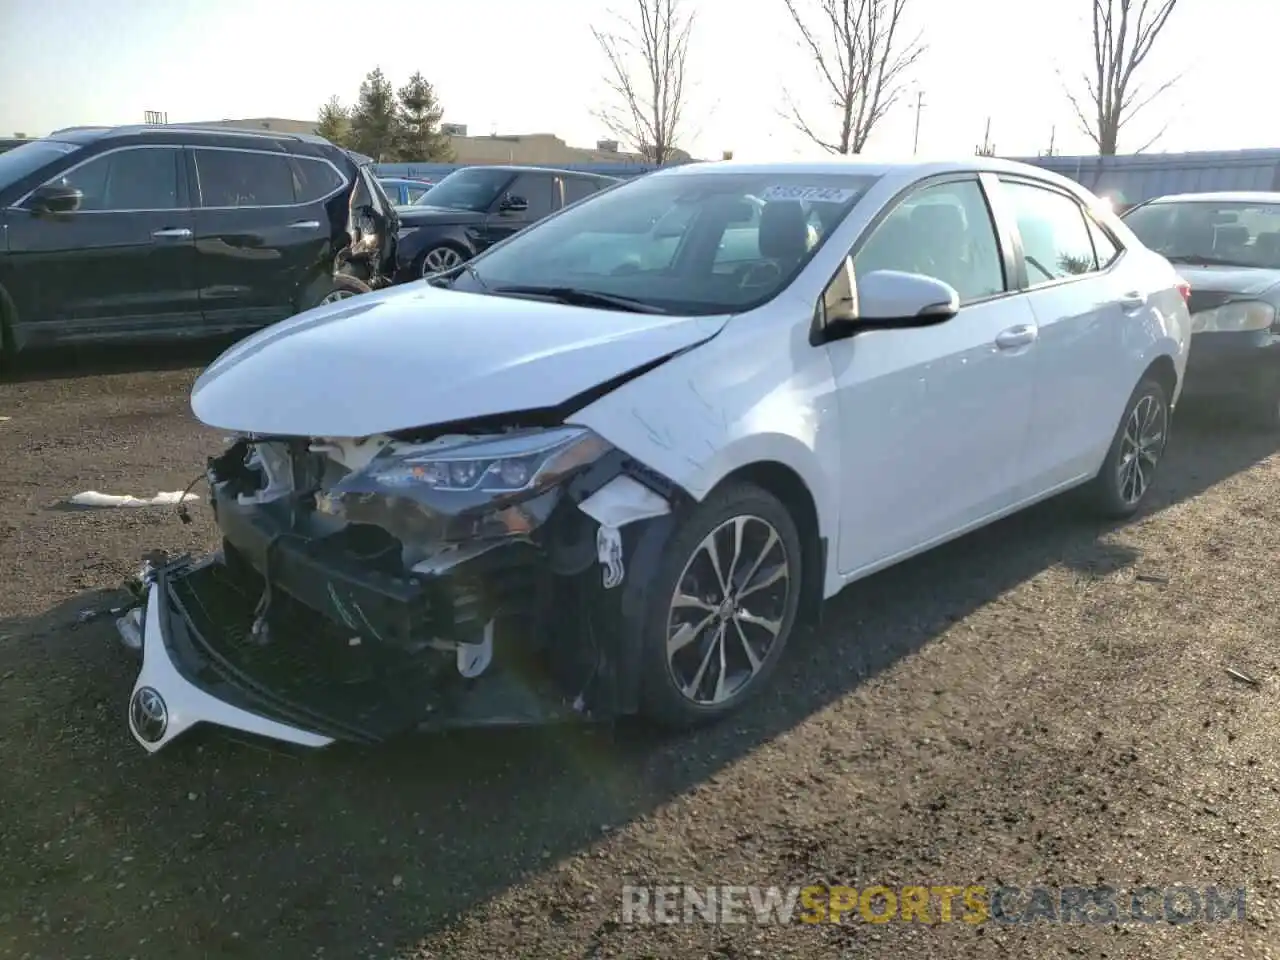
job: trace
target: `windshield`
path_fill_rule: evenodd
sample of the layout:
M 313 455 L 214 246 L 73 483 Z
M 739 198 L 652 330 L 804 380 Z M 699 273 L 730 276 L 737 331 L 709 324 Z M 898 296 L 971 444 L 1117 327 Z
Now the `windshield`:
M 458 289 L 558 288 L 622 298 L 674 313 L 709 315 L 746 310 L 772 299 L 791 282 L 876 178 L 870 176 L 761 173 L 707 173 L 646 176 L 602 192 L 522 232 L 474 260 L 474 272 L 459 277 Z
M 489 168 L 466 168 L 452 173 L 442 179 L 417 201 L 417 205 L 424 205 L 481 212 L 488 210 L 497 198 L 500 191 L 512 179 L 512 173 L 506 170 Z
M 36 140 L 21 145 L 0 154 L 0 188 L 6 187 L 35 172 L 53 160 L 71 153 L 79 149 L 76 145 L 50 140 Z
M 1145 245 L 1171 259 L 1192 263 L 1196 262 L 1280 269 L 1280 203 L 1256 202 L 1175 201 L 1150 203 L 1125 214 L 1124 221 Z

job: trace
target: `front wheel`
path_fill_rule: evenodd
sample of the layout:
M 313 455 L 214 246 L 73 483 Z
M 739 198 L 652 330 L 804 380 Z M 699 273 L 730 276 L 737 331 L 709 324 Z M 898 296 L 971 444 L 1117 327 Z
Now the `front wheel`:
M 752 484 L 740 483 L 726 487 L 698 505 L 667 546 L 659 565 L 646 611 L 642 639 L 641 712 L 649 719 L 667 727 L 684 728 L 715 720 L 733 712 L 768 683 L 785 648 L 795 622 L 801 590 L 802 547 L 796 526 L 786 507 L 768 492 Z
M 1149 491 L 1158 465 L 1166 448 L 1170 424 L 1168 395 L 1163 385 L 1152 377 L 1140 382 L 1131 397 L 1102 468 L 1092 482 L 1089 492 L 1096 508 L 1104 517 L 1123 520 L 1136 512 Z
M 428 249 L 422 258 L 420 271 L 422 277 L 429 277 L 452 269 L 460 265 L 464 260 L 463 254 L 455 248 L 445 243 Z

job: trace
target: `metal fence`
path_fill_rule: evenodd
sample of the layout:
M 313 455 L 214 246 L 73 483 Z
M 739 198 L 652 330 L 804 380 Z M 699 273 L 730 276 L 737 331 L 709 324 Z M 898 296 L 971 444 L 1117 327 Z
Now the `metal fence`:
M 1127 203 L 1137 203 L 1166 194 L 1235 190 L 1280 191 L 1280 149 L 1251 150 L 1109 156 L 1064 156 L 1013 158 L 1067 176 L 1098 194 L 1112 194 Z M 397 163 L 378 164 L 375 168 L 380 176 L 437 179 L 470 164 Z M 556 168 L 628 178 L 644 174 L 656 168 L 653 164 L 621 162 L 560 165 Z

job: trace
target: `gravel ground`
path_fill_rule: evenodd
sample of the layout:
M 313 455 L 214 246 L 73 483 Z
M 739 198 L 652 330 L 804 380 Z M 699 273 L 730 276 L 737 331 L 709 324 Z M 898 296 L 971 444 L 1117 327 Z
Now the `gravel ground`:
M 0 764 L 0 958 L 282 957 L 611 957 L 1272 957 L 1280 870 L 1280 763 L 1275 752 L 1278 593 L 1273 547 L 1279 511 L 1277 440 L 1236 432 L 1223 422 L 1181 415 L 1151 509 L 1134 523 L 1110 530 L 1078 520 L 1068 502 L 1050 503 L 850 588 L 830 605 L 824 627 L 795 641 L 774 692 L 733 723 L 667 742 L 632 731 L 525 732 L 425 738 L 377 750 L 280 756 L 208 734 L 149 758 L 131 742 L 122 720 L 133 667 L 115 644 L 110 618 L 77 624 L 78 613 L 110 604 L 147 549 L 205 549 L 215 534 L 203 508 L 183 527 L 168 509 L 68 511 L 59 502 L 83 489 L 140 495 L 185 488 L 218 438 L 191 421 L 185 401 L 199 358 L 177 359 L 165 369 L 80 368 L 65 360 L 0 388 L 0 462 L 5 463 L 0 528 Z M 1135 925 L 868 924 L 853 917 L 838 925 L 621 925 L 622 884 L 1098 884 L 1190 884 L 1250 888 L 1245 922 Z M 1228 666 L 1260 679 L 1257 687 L 1230 678 Z

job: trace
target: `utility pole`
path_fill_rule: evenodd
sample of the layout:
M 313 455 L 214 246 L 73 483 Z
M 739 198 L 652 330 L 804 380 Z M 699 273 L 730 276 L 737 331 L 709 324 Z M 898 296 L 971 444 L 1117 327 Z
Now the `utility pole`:
M 995 156 L 995 145 L 990 141 L 991 119 L 989 116 L 986 122 L 983 144 L 976 149 L 975 153 L 980 156 L 991 157 Z
M 918 148 L 921 111 L 925 105 L 923 98 L 924 97 L 923 90 L 919 90 L 917 94 L 915 108 L 915 119 L 913 145 L 913 156 L 918 152 Z

